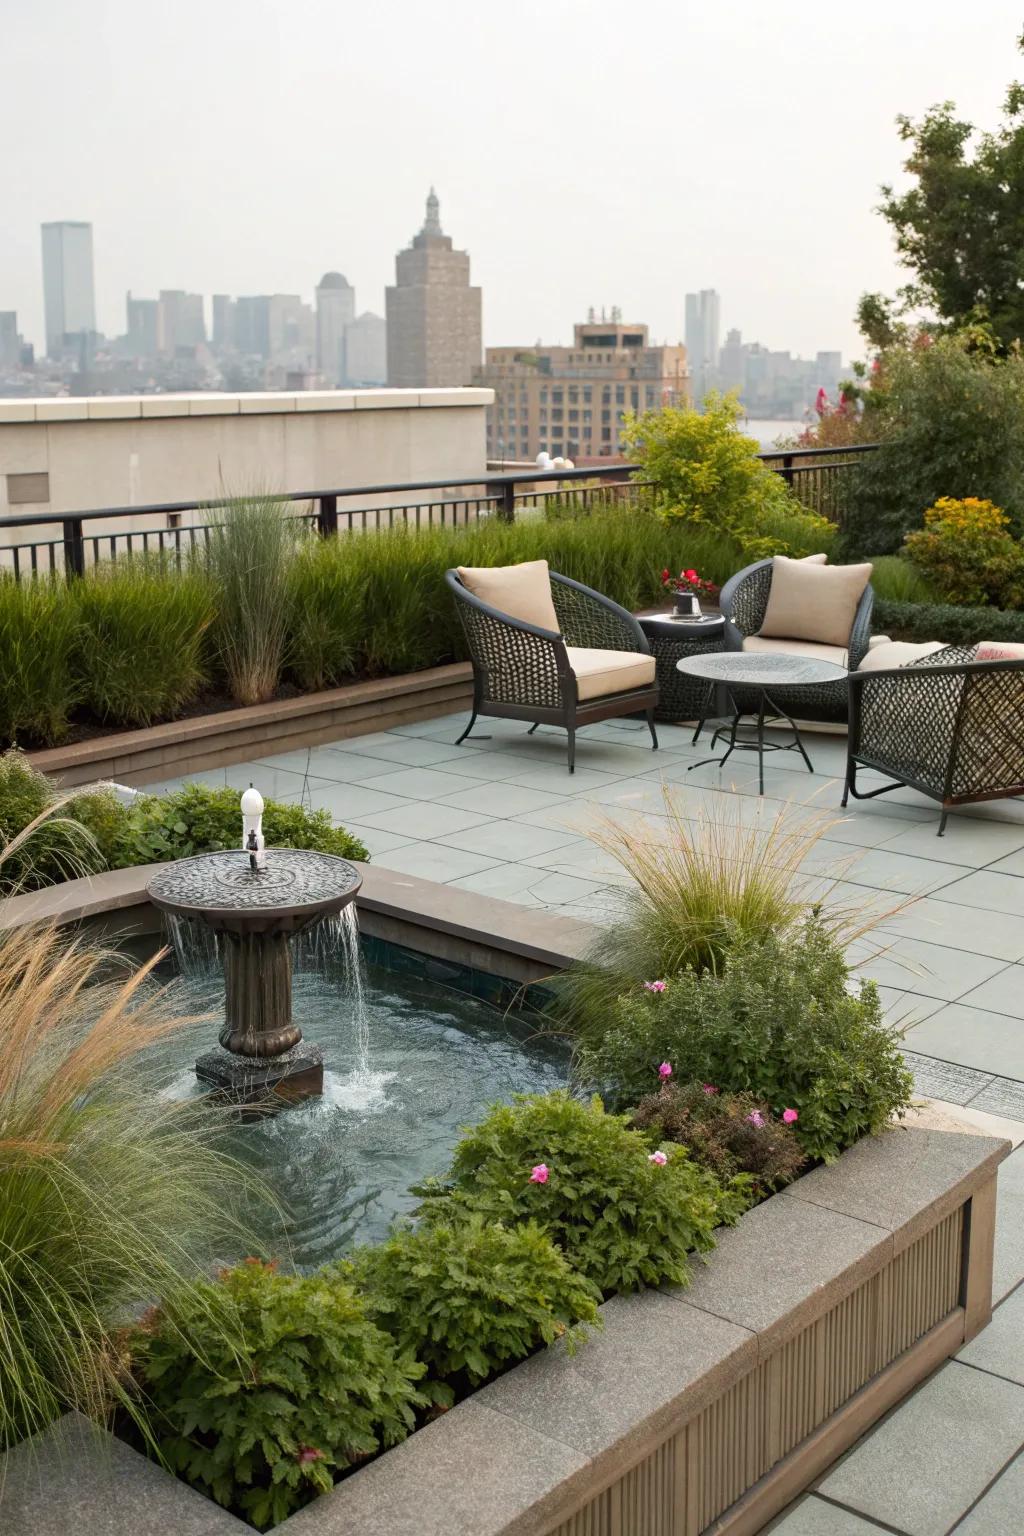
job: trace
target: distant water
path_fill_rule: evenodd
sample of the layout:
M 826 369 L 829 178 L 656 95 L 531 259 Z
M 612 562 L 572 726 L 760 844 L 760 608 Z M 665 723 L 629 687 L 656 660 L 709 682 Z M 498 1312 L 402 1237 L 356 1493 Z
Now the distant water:
M 745 434 L 754 438 L 758 441 L 762 450 L 769 450 L 775 447 L 779 437 L 789 439 L 798 436 L 808 424 L 805 420 L 771 420 L 750 419 L 740 422 L 740 428 Z

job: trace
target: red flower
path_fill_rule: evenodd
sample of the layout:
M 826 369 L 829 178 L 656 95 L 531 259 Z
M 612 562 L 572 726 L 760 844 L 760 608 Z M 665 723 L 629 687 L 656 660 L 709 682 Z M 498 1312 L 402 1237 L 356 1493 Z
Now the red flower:
M 697 572 L 691 568 L 681 573 L 682 578 L 688 581 L 697 581 L 699 580 Z
M 664 568 L 661 574 L 661 580 L 663 585 L 666 585 L 671 580 L 668 568 Z
M 295 1454 L 295 1458 L 300 1465 L 315 1462 L 324 1458 L 325 1453 L 321 1450 L 313 1447 L 305 1446 L 300 1446 Z

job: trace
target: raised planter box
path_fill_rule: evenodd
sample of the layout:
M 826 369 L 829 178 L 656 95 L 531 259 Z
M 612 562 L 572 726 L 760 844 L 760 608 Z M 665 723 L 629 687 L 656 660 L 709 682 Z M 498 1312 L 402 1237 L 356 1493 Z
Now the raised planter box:
M 697 1273 L 689 1291 L 649 1291 L 604 1305 L 605 1328 L 571 1359 L 554 1349 L 521 1364 L 276 1528 L 291 1536 L 752 1536 L 890 1407 L 984 1326 L 990 1317 L 996 1171 L 1010 1144 L 988 1138 L 921 1129 L 897 1130 L 855 1146 L 835 1166 L 816 1170 L 742 1218 Z M 71 1415 L 7 1458 L 0 1516 L 4 1536 L 64 1536 L 70 1531 L 138 1536 L 240 1536 L 250 1528 L 105 1434 Z
M 469 662 L 449 665 L 300 696 L 110 735 L 30 754 L 32 764 L 68 787 L 110 779 L 127 784 L 139 784 L 348 738 L 469 708 L 472 698 L 472 674 Z

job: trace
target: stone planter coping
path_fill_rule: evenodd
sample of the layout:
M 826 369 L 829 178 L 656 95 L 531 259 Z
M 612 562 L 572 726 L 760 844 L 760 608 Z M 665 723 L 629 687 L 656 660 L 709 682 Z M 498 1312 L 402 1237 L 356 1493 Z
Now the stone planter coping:
M 289 1536 L 562 1536 L 606 1527 L 575 1522 L 607 1494 L 633 1510 L 658 1507 L 664 1532 L 753 1532 L 870 1423 L 988 1319 L 991 1283 L 990 1194 L 1008 1143 L 981 1136 L 903 1128 L 861 1142 L 831 1167 L 818 1169 L 745 1215 L 695 1273 L 692 1286 L 612 1299 L 602 1309 L 605 1327 L 569 1359 L 560 1348 L 538 1353 L 277 1527 Z M 819 1403 L 818 1426 L 758 1484 L 756 1471 L 736 1485 L 740 1496 L 721 1520 L 704 1518 L 670 1477 L 672 1466 L 709 1464 L 721 1455 L 722 1436 L 749 1434 L 746 1407 L 737 1418 L 709 1419 L 723 1402 L 755 1403 L 744 1383 L 769 1391 L 773 1371 L 797 1340 L 821 1339 L 814 1331 L 839 1316 L 837 1373 L 844 1373 L 843 1356 L 860 1352 L 864 1313 L 843 1311 L 894 1275 L 902 1254 L 924 1266 L 904 1273 L 915 1296 L 932 1288 L 938 1319 L 921 1318 L 910 1330 L 910 1343 L 848 1397 L 831 1412 Z M 124 1536 L 240 1536 L 248 1527 L 103 1433 L 70 1416 L 8 1457 L 2 1523 L 6 1536 L 65 1536 L 70 1529 Z M 654 1466 L 661 1481 L 650 1506 L 637 1502 L 636 1478 Z M 778 1376 L 779 1414 L 786 1414 L 786 1375 Z M 704 1421 L 718 1426 L 703 1440 L 692 1431 Z M 639 1527 L 623 1523 L 613 1528 L 639 1536 Z M 827 1438 L 836 1419 L 844 1435 Z M 890 1282 L 890 1304 L 902 1287 Z M 672 1498 L 682 1501 L 670 1522 Z

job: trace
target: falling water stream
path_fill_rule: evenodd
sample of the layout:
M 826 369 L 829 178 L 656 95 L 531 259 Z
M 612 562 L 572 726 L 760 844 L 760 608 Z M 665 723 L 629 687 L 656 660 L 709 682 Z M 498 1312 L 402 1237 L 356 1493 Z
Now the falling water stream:
M 355 1243 L 384 1236 L 395 1217 L 414 1208 L 408 1185 L 444 1171 L 460 1128 L 517 1091 L 542 1092 L 565 1082 L 567 1062 L 560 1048 L 537 1040 L 530 1025 L 420 977 L 398 976 L 365 966 L 353 907 L 294 941 L 293 1014 L 305 1037 L 322 1045 L 325 1060 L 324 1093 L 270 1117 L 241 1122 L 231 1116 L 218 1134 L 227 1148 L 269 1180 L 288 1211 L 287 1226 L 264 1234 L 274 1252 L 288 1248 L 297 1265 L 311 1266 L 341 1255 Z M 180 975 L 182 1013 L 223 1014 L 223 980 L 213 938 L 198 925 L 170 923 Z M 218 1024 L 208 1019 L 153 1047 L 153 1060 L 165 1098 L 190 1098 L 203 1092 L 193 1073 L 196 1054 L 209 1048 Z

